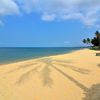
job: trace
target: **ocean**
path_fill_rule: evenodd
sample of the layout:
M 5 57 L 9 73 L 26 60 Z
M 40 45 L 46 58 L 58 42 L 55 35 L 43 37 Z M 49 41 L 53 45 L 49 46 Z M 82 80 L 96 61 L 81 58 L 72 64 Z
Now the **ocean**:
M 29 47 L 31 48 L 26 47 L 20 48 L 22 47 L 18 47 L 14 48 L 0 48 L 0 64 L 10 63 L 20 61 L 32 59 L 42 57 L 54 55 L 63 54 L 71 52 L 76 50 L 83 49 L 83 47 Z

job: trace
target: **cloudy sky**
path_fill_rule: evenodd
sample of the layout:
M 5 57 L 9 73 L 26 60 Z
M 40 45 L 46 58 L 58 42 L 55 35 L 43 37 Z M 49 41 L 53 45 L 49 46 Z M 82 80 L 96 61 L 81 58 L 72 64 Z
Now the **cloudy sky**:
M 86 37 L 92 37 L 94 32 L 100 28 L 100 20 L 99 22 L 100 16 L 100 0 L 0 0 L 0 46 L 10 47 L 15 46 L 83 46 L 81 40 Z

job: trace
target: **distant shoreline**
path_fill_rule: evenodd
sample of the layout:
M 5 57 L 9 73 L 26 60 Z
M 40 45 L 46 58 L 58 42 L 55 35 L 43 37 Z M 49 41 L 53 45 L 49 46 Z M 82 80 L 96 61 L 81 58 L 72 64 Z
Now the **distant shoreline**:
M 0 65 L 3 65 L 4 64 L 16 63 L 16 62 L 20 62 L 20 61 L 27 61 L 27 60 L 31 60 L 31 59 L 38 59 L 38 58 L 42 58 L 42 57 L 56 56 L 56 55 L 68 54 L 68 53 L 74 52 L 74 51 L 81 50 L 81 49 L 87 49 L 85 47 L 46 47 L 47 50 L 46 51 L 44 47 L 42 47 L 44 50 L 41 50 L 41 52 L 43 51 L 45 53 L 41 55 L 41 54 L 39 56 L 38 51 L 37 52 L 36 51 L 34 52 L 35 56 L 33 55 L 33 58 L 31 54 L 28 58 L 27 54 L 25 55 L 26 57 L 23 57 L 23 55 L 21 54 L 20 55 L 22 55 L 22 58 L 20 56 L 16 58 L 15 56 L 18 56 L 18 55 L 16 55 L 16 52 L 18 52 L 19 55 L 20 51 L 18 52 L 19 49 L 22 49 L 23 51 L 21 51 L 23 53 L 23 51 L 25 51 L 25 49 L 27 50 L 31 50 L 31 51 L 25 53 L 30 53 L 30 52 L 33 52 L 32 50 L 34 50 L 34 49 L 41 49 L 41 47 L 38 48 L 36 47 L 37 48 L 33 47 L 32 48 L 30 47 L 30 48 L 27 48 L 25 47 L 25 48 L 22 47 L 22 48 L 11 48 L 10 47 L 9 48 L 7 47 L 7 48 L 0 48 L 0 50 L 4 51 L 5 54 L 5 50 L 6 52 L 8 54 L 8 53 L 11 53 L 11 56 L 10 56 L 10 54 L 8 56 L 7 55 L 3 55 L 3 59 L 2 59 L 2 54 L 0 54 L 0 59 L 1 61 L 0 61 Z M 51 50 L 47 51 L 48 49 L 47 48 L 51 49 Z M 15 57 L 13 60 L 11 57 Z M 52 49 L 54 49 L 54 51 Z M 55 50 L 56 48 L 57 50 Z M 64 51 L 63 49 L 65 49 Z M 57 52 L 57 50 L 59 51 Z M 37 53 L 35 54 L 35 52 Z M 46 54 L 45 52 L 47 52 Z M 7 59 L 9 60 L 7 61 Z M 61 49 L 61 52 L 60 49 Z M 50 55 L 49 52 L 50 52 Z M 70 49 L 70 48 L 72 48 Z M 67 49 L 69 49 L 67 50 Z M 7 51 L 7 50 L 9 50 Z M 40 51 L 39 52 L 40 53 Z M 7 58 L 6 57 L 7 56 Z M 8 57 L 10 57 L 8 58 Z M 4 59 L 4 61 L 3 60 Z M 52 52 L 51 51 L 52 51 Z M 1 53 L 1 52 L 0 52 Z M 36 54 L 37 54 L 37 55 Z

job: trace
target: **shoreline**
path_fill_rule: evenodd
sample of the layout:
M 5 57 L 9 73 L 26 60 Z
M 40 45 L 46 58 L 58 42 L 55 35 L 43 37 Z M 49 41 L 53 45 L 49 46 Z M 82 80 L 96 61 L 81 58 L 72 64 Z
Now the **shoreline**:
M 68 54 L 79 51 L 80 50 L 89 49 L 87 48 L 82 48 L 78 50 L 73 50 L 66 53 L 62 53 L 60 54 L 61 53 L 57 54 L 53 54 L 45 56 L 32 58 L 26 59 L 21 59 L 14 61 L 9 61 L 5 63 L 0 63 L 0 65 L 4 65 L 16 63 L 28 61 L 38 59 L 49 57 L 54 56 L 58 56 Z
M 88 90 L 91 89 L 92 86 L 96 85 L 100 85 L 100 81 L 98 76 L 100 76 L 100 57 L 95 55 L 95 54 L 100 51 L 95 51 L 87 49 L 74 51 L 73 52 L 65 54 L 44 57 L 36 59 L 32 59 L 30 60 L 13 63 L 10 64 L 0 65 L 0 100 L 83 100 L 84 96 L 85 98 L 89 98 L 84 94 L 88 94 Z M 96 94 L 100 94 L 100 93 L 97 93 L 93 95 L 100 96 Z M 92 97 L 93 93 L 91 96 L 89 94 L 89 97 L 93 98 Z M 93 91 L 92 89 L 91 93 Z

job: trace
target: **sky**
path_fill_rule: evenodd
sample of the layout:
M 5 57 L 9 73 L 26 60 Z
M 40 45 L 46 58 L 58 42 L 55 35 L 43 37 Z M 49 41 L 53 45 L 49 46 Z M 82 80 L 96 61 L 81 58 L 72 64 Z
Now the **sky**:
M 100 20 L 99 22 L 100 16 L 100 0 L 0 0 L 0 47 L 68 47 L 87 46 L 82 43 L 82 39 L 89 37 L 91 38 L 93 37 L 96 30 L 100 30 Z

